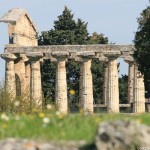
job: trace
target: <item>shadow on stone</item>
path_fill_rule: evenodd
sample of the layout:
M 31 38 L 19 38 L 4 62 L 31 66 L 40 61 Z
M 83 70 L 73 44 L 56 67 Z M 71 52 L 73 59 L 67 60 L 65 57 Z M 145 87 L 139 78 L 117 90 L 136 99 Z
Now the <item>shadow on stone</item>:
M 97 150 L 95 143 L 90 143 L 92 144 L 88 144 L 83 146 L 78 149 L 80 150 Z

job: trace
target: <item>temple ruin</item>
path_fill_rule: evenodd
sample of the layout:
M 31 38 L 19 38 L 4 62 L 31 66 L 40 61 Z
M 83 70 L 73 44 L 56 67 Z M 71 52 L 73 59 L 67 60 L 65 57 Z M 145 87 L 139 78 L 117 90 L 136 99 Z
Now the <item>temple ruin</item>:
M 91 45 L 60 45 L 42 46 L 38 46 L 37 41 L 37 30 L 31 18 L 25 10 L 18 8 L 8 11 L 0 20 L 0 22 L 8 23 L 9 43 L 5 48 L 4 52 L 1 56 L 6 62 L 5 78 L 6 82 L 6 88 L 12 95 L 14 99 L 16 96 L 16 80 L 19 80 L 21 85 L 21 93 L 28 87 L 33 102 L 37 107 L 41 108 L 42 104 L 42 90 L 41 81 L 40 62 L 46 59 L 57 62 L 56 82 L 55 91 L 55 101 L 58 106 L 59 111 L 62 113 L 67 113 L 68 109 L 67 90 L 66 73 L 66 69 L 65 65 L 67 59 L 73 59 L 79 63 L 80 63 L 80 90 L 79 97 L 82 109 L 86 112 L 93 112 L 94 105 L 93 102 L 93 88 L 91 68 L 91 60 L 94 58 L 98 59 L 100 63 L 104 63 L 104 82 L 103 91 L 105 104 L 108 112 L 117 113 L 119 112 L 119 106 L 120 108 L 119 99 L 118 72 L 117 65 L 117 58 L 122 58 L 129 64 L 128 83 L 128 105 L 130 108 L 132 103 L 132 113 L 141 113 L 145 112 L 145 91 L 144 87 L 143 76 L 138 70 L 138 66 L 134 60 L 132 56 L 135 50 L 134 45 L 113 45 L 109 44 Z

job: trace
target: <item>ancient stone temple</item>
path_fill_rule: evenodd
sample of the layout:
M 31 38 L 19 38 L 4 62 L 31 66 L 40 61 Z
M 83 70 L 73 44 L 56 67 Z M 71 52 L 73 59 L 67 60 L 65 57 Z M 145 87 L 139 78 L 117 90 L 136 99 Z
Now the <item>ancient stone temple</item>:
M 134 61 L 132 56 L 135 49 L 133 45 L 113 45 L 109 44 L 91 45 L 62 45 L 40 46 L 37 45 L 37 30 L 31 18 L 27 12 L 22 9 L 18 8 L 8 11 L 0 20 L 0 21 L 8 23 L 9 39 L 9 44 L 5 46 L 4 52 L 1 56 L 6 62 L 6 72 L 5 70 L 6 78 L 6 88 L 12 95 L 12 99 L 16 97 L 16 95 L 22 94 L 25 90 L 29 89 L 30 96 L 33 104 L 37 106 L 40 110 L 42 105 L 42 94 L 40 62 L 49 59 L 57 63 L 56 81 L 55 92 L 55 101 L 58 108 L 61 113 L 67 113 L 68 109 L 67 89 L 66 74 L 66 63 L 67 59 L 72 59 L 80 63 L 80 80 L 79 87 L 80 91 L 79 95 L 80 101 L 80 106 L 84 112 L 92 113 L 94 109 L 93 100 L 93 86 L 91 68 L 91 62 L 93 58 L 99 59 L 99 63 L 104 64 L 104 75 L 103 96 L 106 107 L 108 112 L 117 113 L 119 112 L 119 108 L 121 104 L 119 104 L 119 94 L 118 77 L 117 58 L 122 58 L 129 64 L 128 93 L 128 105 L 130 108 L 132 103 L 133 107 L 133 113 L 140 113 L 145 112 L 145 92 L 144 87 L 143 76 L 138 70 L 138 65 Z

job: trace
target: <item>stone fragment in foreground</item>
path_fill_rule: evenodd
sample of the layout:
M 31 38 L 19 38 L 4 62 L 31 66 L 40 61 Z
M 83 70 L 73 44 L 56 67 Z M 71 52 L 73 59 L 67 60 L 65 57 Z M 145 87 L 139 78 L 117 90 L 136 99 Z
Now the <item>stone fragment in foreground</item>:
M 150 127 L 140 124 L 136 122 L 128 121 L 116 121 L 112 122 L 105 122 L 100 124 L 97 131 L 96 140 L 95 142 L 97 147 L 97 150 L 135 150 L 145 148 L 150 148 L 150 141 L 149 143 L 150 135 Z

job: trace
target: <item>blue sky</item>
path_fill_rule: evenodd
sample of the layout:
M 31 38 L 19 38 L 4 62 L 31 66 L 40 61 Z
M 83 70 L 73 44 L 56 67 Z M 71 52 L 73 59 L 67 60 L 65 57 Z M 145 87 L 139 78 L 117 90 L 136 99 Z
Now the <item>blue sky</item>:
M 44 30 L 48 30 L 52 28 L 54 20 L 57 20 L 57 16 L 61 14 L 63 10 L 65 5 L 73 11 L 75 19 L 80 18 L 86 22 L 88 22 L 88 30 L 90 34 L 94 32 L 102 33 L 109 38 L 109 42 L 113 42 L 117 44 L 132 44 L 133 39 L 138 26 L 137 19 L 144 8 L 145 9 L 149 4 L 149 0 L 0 0 L 0 17 L 6 12 L 10 9 L 18 7 L 26 9 L 29 13 L 32 18 L 38 29 L 39 33 Z M 7 24 L 0 23 L 0 53 L 3 53 L 4 48 L 8 41 L 7 28 Z M 0 79 L 4 78 L 4 61 L 0 58 Z M 121 66 L 120 70 L 121 74 L 127 73 L 127 64 L 124 64 L 121 60 Z

